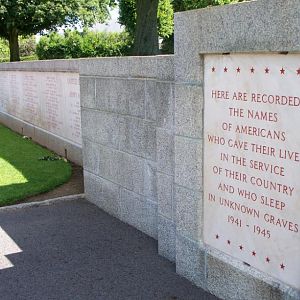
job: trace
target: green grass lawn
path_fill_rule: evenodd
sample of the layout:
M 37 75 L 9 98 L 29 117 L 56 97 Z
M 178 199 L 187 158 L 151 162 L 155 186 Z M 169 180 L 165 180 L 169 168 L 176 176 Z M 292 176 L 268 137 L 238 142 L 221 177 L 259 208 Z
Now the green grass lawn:
M 47 157 L 55 157 L 56 155 L 50 151 L 17 134 L 0 124 L 0 206 L 12 204 L 27 197 L 48 191 L 68 181 L 71 175 L 71 167 L 69 163 L 62 159 L 56 160 L 46 160 Z

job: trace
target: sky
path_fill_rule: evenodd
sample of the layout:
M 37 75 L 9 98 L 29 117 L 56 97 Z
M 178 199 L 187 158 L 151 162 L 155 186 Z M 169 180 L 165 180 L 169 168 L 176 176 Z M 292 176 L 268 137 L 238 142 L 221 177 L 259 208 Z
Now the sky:
M 119 11 L 118 7 L 114 8 L 115 9 L 110 10 L 111 17 L 110 20 L 107 21 L 106 24 L 102 24 L 98 23 L 93 26 L 93 30 L 97 31 L 116 32 L 120 32 L 124 30 L 124 26 L 121 26 L 118 22 Z M 59 28 L 58 31 L 59 33 L 63 34 L 64 31 L 63 28 Z M 40 39 L 40 34 L 37 34 L 36 37 L 36 41 L 37 43 Z
M 97 24 L 92 28 L 98 31 L 118 32 L 119 32 L 123 30 L 121 26 L 118 22 L 119 11 L 117 6 L 115 9 L 111 10 L 111 20 L 108 21 L 107 24 Z

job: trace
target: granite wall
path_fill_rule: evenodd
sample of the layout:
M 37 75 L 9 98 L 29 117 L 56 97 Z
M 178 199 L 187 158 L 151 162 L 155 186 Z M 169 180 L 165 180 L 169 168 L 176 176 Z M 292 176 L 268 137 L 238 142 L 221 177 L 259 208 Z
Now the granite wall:
M 5 63 L 0 63 L 0 88 L 1 92 L 0 101 L 0 122 L 4 124 L 13 130 L 21 134 L 29 137 L 40 144 L 82 166 L 82 153 L 80 119 L 80 105 L 78 81 L 79 75 L 79 61 L 73 60 L 57 60 L 55 61 L 41 61 L 27 62 Z
M 299 37 L 300 23 L 299 0 L 259 0 L 242 3 L 183 12 L 175 14 L 175 149 L 175 164 L 174 197 L 176 205 L 176 271 L 196 284 L 223 299 L 300 299 L 300 292 L 231 257 L 204 244 L 203 239 L 203 141 L 204 69 L 204 55 L 215 53 L 219 54 L 240 53 L 284 53 L 289 52 L 300 53 L 300 41 Z
M 82 117 L 83 155 L 86 198 L 112 215 L 148 234 L 158 240 L 160 253 L 175 261 L 175 207 L 173 203 L 172 188 L 174 177 L 174 65 L 173 56 L 158 56 L 154 57 L 136 57 L 108 58 L 88 60 L 81 64 L 80 74 Z
M 175 14 L 175 56 L 106 58 L 12 64 L 1 65 L 0 69 L 26 69 L 29 65 L 33 68 L 44 69 L 48 71 L 77 70 L 80 75 L 80 90 L 81 96 L 83 159 L 86 198 L 110 214 L 135 227 L 158 240 L 158 252 L 175 263 L 177 272 L 197 285 L 223 299 L 300 299 L 300 292 L 203 243 L 203 153 L 204 55 L 208 53 L 284 53 L 289 52 L 300 53 L 300 19 L 299 0 L 259 0 L 238 4 L 179 13 Z

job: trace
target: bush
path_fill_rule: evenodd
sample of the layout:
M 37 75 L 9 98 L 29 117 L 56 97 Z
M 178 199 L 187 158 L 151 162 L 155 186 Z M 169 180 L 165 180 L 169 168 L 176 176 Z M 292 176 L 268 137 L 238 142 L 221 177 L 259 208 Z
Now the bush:
M 124 32 L 120 33 L 97 32 L 87 31 L 79 32 L 75 30 L 66 30 L 63 36 L 55 32 L 53 32 L 46 36 L 42 36 L 36 48 L 36 52 L 39 59 L 56 59 L 69 58 L 92 57 L 115 56 L 122 56 L 128 54 L 132 41 L 128 34 Z
M 36 46 L 35 36 L 31 36 L 29 37 L 19 37 L 19 41 L 20 53 L 21 60 L 33 60 L 37 59 L 36 54 L 35 56 Z M 9 44 L 7 40 L 1 39 L 0 40 L 0 62 L 9 62 L 10 58 Z
M 6 40 L 2 39 L 0 39 L 0 60 L 3 60 L 9 57 L 9 49 L 8 42 Z
M 19 42 L 20 56 L 23 57 L 34 56 L 36 52 L 36 40 L 35 36 L 31 36 L 27 37 L 21 37 L 19 38 Z

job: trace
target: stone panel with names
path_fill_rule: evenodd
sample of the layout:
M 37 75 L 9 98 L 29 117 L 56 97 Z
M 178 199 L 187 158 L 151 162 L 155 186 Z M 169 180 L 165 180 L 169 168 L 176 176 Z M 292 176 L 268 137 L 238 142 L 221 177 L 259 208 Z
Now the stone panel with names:
M 27 122 L 32 123 L 40 127 L 41 122 L 40 117 L 41 119 L 41 113 L 40 108 L 41 110 L 40 99 L 41 101 L 39 87 L 40 87 L 38 74 L 26 72 L 21 78 L 22 84 L 21 88 L 23 92 L 22 103 L 23 101 L 23 110 L 21 115 L 23 120 Z
M 62 137 L 75 143 L 81 145 L 81 128 L 80 103 L 79 74 L 73 73 L 51 72 L 0 71 L 0 87 L 1 91 L 0 102 L 0 110 L 57 135 Z
M 205 55 L 204 170 L 204 242 L 278 279 L 299 289 L 300 285 L 300 235 L 299 231 L 300 217 L 300 137 L 299 133 L 300 123 L 300 55 L 234 54 L 236 55 Z
M 65 124 L 64 115 L 64 104 L 65 100 L 63 96 L 63 89 L 61 79 L 59 74 L 53 73 L 44 73 L 45 79 L 43 82 L 43 115 L 44 125 L 49 131 L 53 133 L 61 136 L 66 137 L 64 125 Z
M 8 82 L 9 86 L 8 89 L 9 95 L 9 99 L 7 102 L 7 106 L 6 108 L 8 113 L 19 118 L 23 117 L 22 116 L 23 105 L 22 98 L 22 79 L 19 73 L 17 72 L 9 72 L 8 75 L 9 77 Z
M 8 83 L 9 78 L 8 73 L 1 72 L 4 74 L 1 74 L 0 72 L 0 111 L 6 111 L 7 109 L 7 104 L 9 97 L 9 81 Z

